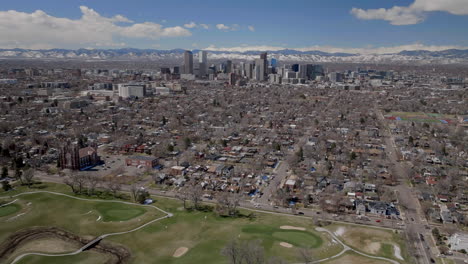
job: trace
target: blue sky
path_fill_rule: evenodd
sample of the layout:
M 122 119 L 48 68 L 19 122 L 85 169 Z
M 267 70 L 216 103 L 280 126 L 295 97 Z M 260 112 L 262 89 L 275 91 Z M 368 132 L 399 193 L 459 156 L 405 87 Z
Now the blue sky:
M 366 0 L 329 0 L 325 1 L 309 0 L 238 0 L 234 1 L 210 0 L 166 0 L 162 1 L 140 0 L 129 1 L 113 0 L 40 0 L 3 1 L 0 7 L 0 34 L 7 36 L 9 40 L 0 41 L 0 47 L 47 48 L 113 48 L 124 47 L 168 49 L 177 48 L 195 49 L 211 47 L 220 49 L 224 48 L 249 47 L 260 49 L 264 47 L 334 49 L 370 49 L 399 46 L 412 47 L 429 47 L 433 49 L 441 49 L 445 47 L 468 47 L 468 12 L 461 4 L 468 6 L 468 0 L 396 0 L 392 1 Z M 80 6 L 86 7 L 99 16 L 99 20 L 87 20 L 86 25 L 71 23 L 67 21 L 80 21 L 84 13 Z M 125 28 L 136 24 L 140 24 L 151 22 L 148 28 Z M 110 22 L 104 19 L 115 17 L 120 14 L 132 22 L 120 19 Z M 37 9 L 45 13 L 33 15 L 35 23 L 26 22 Z M 79 33 L 73 35 L 67 31 L 66 26 Z M 113 28 L 107 37 L 105 26 Z M 72 38 L 74 41 L 61 41 L 65 38 Z M 196 27 L 189 27 L 191 22 L 195 23 Z M 9 10 L 13 10 L 20 13 L 4 12 Z M 220 23 L 229 28 L 221 29 Z M 11 28 L 19 26 L 14 33 Z M 90 35 L 81 27 L 91 31 Z M 30 39 L 27 35 L 33 35 L 34 39 Z M 95 23 L 98 30 L 92 29 Z M 66 22 L 57 18 L 66 18 Z M 37 32 L 45 32 L 43 36 Z M 202 24 L 210 27 L 205 29 Z

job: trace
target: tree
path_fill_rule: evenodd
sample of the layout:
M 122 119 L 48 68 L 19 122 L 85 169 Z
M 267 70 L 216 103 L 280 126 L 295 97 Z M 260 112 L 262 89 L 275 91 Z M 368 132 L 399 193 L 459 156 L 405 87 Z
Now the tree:
M 196 210 L 199 208 L 199 204 L 202 200 L 203 196 L 203 189 L 201 185 L 197 185 L 193 187 L 191 192 L 190 193 L 190 200 L 192 201 L 193 205 Z
M 1 176 L 1 178 L 5 178 L 8 177 L 8 169 L 5 165 L 2 169 Z
M 187 149 L 191 146 L 192 142 L 190 138 L 189 137 L 185 137 L 184 140 L 184 148 Z
M 242 262 L 242 250 L 240 246 L 240 244 L 238 240 L 233 239 L 229 242 L 228 242 L 226 246 L 222 249 L 221 254 L 228 258 L 229 263 L 232 264 L 241 264 Z
M 130 186 L 130 191 L 132 198 L 135 202 L 137 202 L 138 194 L 138 190 L 139 188 L 135 183 Z
M 113 196 L 116 197 L 117 197 L 118 192 L 121 190 L 122 186 L 120 182 L 119 183 L 116 179 L 112 179 L 107 181 L 107 187 L 110 192 L 112 192 Z
M 77 194 L 81 194 L 83 189 L 85 185 L 86 180 L 84 175 L 80 173 L 74 172 L 72 172 L 69 176 L 64 179 L 64 183 L 71 188 L 73 193 Z
M 182 201 L 184 209 L 187 209 L 186 203 L 188 199 L 189 201 L 190 196 L 190 192 L 187 188 L 183 188 L 177 193 L 176 198 Z
M 261 246 L 261 241 L 257 240 L 247 241 L 242 241 L 233 239 L 222 249 L 221 254 L 228 258 L 229 263 L 234 264 L 265 264 L 265 255 L 263 246 Z M 279 263 L 277 262 L 270 262 L 267 263 Z
M 150 199 L 150 195 L 149 193 L 146 189 L 140 188 L 139 189 L 137 195 L 137 201 L 141 204 L 143 204 L 149 197 Z
M 309 264 L 315 261 L 315 258 L 314 258 L 312 253 L 310 249 L 308 248 L 300 248 L 298 251 L 299 258 L 301 259 L 304 264 Z
M 12 186 L 10 185 L 8 181 L 3 181 L 2 184 L 2 188 L 4 191 L 8 191 L 12 189 Z
M 18 168 L 15 169 L 15 173 L 14 177 L 15 179 L 20 181 L 21 183 L 22 184 L 23 184 L 22 171 Z
M 98 186 L 101 181 L 101 179 L 96 176 L 90 175 L 89 174 L 86 178 L 88 189 L 88 195 L 90 196 L 95 194 L 96 187 Z
M 219 215 L 235 216 L 237 213 L 237 207 L 239 206 L 240 202 L 240 195 L 238 194 L 233 194 L 229 193 L 225 192 L 227 193 L 222 193 L 217 200 L 218 201 L 217 210 Z
M 28 185 L 29 189 L 33 183 L 34 174 L 34 170 L 30 168 L 23 171 L 22 176 L 22 177 L 24 180 L 24 182 Z

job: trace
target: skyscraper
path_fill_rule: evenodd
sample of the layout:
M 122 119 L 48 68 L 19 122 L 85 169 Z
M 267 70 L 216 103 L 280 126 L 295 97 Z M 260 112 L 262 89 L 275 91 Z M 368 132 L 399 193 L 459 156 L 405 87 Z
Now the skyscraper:
M 232 62 L 231 60 L 227 60 L 226 63 L 225 73 L 229 73 L 233 72 L 232 66 Z
M 207 52 L 205 51 L 199 51 L 199 75 L 201 76 L 205 76 L 207 73 L 207 66 L 208 68 L 207 59 Z
M 266 68 L 266 60 L 261 58 L 255 60 L 255 79 L 258 81 L 263 81 L 265 80 Z
M 187 74 L 193 74 L 193 55 L 191 51 L 186 50 L 184 53 L 184 73 Z

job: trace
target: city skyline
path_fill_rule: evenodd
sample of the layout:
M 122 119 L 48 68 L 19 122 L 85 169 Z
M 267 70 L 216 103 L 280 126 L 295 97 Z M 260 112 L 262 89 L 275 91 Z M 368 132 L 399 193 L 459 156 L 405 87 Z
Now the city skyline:
M 148 1 L 139 1 L 138 5 L 133 5 L 120 1 L 104 1 L 94 2 L 86 0 L 74 1 L 73 5 L 53 0 L 42 1 L 38 3 L 30 0 L 20 0 L 3 4 L 0 10 L 0 32 L 5 38 L 0 39 L 0 48 L 21 48 L 40 49 L 63 48 L 67 49 L 90 48 L 121 48 L 125 47 L 159 49 L 204 49 L 216 51 L 255 51 L 289 49 L 296 49 L 301 51 L 318 50 L 328 52 L 367 53 L 388 53 L 406 50 L 427 50 L 434 51 L 455 48 L 468 50 L 468 31 L 464 25 L 468 24 L 468 6 L 465 0 L 401 0 L 390 3 L 383 1 L 356 1 L 352 3 L 334 0 L 321 3 L 314 1 L 294 1 L 288 5 L 275 1 L 268 2 L 264 1 L 227 3 L 208 1 L 197 3 L 193 1 L 176 1 L 155 3 Z

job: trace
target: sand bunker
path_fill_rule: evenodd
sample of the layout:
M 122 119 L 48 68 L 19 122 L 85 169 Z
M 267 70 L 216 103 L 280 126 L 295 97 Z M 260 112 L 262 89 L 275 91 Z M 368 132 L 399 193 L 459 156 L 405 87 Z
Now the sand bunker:
M 302 227 L 289 226 L 285 225 L 287 226 L 281 226 L 280 229 L 291 230 L 296 230 L 305 231 L 306 229 Z
M 176 257 L 177 258 L 182 256 L 187 253 L 188 249 L 187 247 L 180 247 L 174 252 L 173 257 Z
M 404 260 L 402 256 L 401 255 L 401 250 L 399 246 L 395 245 L 393 245 L 394 247 L 394 254 L 397 259 Z
M 341 236 L 345 233 L 346 229 L 344 227 L 340 227 L 333 233 L 337 236 Z
M 367 249 L 366 251 L 371 253 L 372 254 L 377 254 L 379 251 L 381 247 L 381 243 L 377 242 L 372 242 L 368 244 L 365 248 Z
M 294 245 L 284 242 L 280 242 L 280 245 L 287 248 L 292 248 L 293 246 Z

